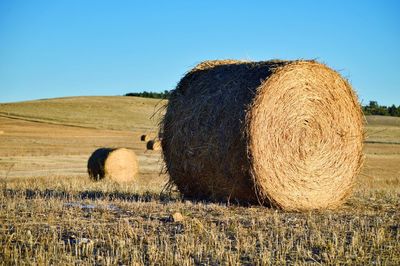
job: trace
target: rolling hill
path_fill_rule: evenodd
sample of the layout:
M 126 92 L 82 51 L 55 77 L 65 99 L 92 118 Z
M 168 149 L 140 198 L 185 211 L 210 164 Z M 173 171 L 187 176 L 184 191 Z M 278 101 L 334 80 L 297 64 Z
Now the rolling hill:
M 48 99 L 11 103 L 6 103 L 0 104 L 0 116 L 3 116 L 37 122 L 42 122 L 65 125 L 84 127 L 102 129 L 121 130 L 156 129 L 166 102 L 161 100 L 136 97 L 116 96 L 89 96 L 87 97 L 72 97 Z
M 122 130 L 147 130 L 156 131 L 160 120 L 163 114 L 167 101 L 163 100 L 137 97 L 117 96 L 84 96 L 80 97 L 69 97 L 0 104 L 0 116 L 22 119 L 31 121 L 101 129 Z M 366 136 L 368 142 L 391 143 L 400 143 L 400 117 L 373 116 L 366 116 Z

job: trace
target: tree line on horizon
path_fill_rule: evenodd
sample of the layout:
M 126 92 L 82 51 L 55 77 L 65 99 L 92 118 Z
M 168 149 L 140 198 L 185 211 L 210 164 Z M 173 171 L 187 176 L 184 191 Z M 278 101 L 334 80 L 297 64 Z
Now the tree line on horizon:
M 380 105 L 379 105 L 377 101 L 370 101 L 368 105 L 362 106 L 362 109 L 365 115 L 378 115 L 389 116 L 400 117 L 400 105 L 396 107 L 394 104 L 390 106 Z
M 127 93 L 123 96 L 131 96 L 148 98 L 163 99 L 168 99 L 170 95 L 170 91 L 166 90 L 162 91 L 164 92 L 149 92 L 145 91 L 141 92 L 133 92 Z
M 366 105 L 362 106 L 362 109 L 365 115 L 376 115 L 389 116 L 400 117 L 400 105 L 397 106 L 393 104 L 392 106 L 379 105 L 377 101 L 370 101 L 368 105 Z M 140 92 L 133 92 L 127 93 L 123 96 L 132 96 L 148 98 L 161 99 L 168 99 L 170 95 L 171 92 L 167 90 L 162 91 L 164 92 L 150 92 L 146 91 Z

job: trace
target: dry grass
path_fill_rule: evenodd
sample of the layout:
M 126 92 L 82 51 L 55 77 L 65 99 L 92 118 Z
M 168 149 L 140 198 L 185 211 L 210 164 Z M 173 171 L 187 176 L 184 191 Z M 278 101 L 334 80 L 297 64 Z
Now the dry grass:
M 49 99 L 14 103 L 0 104 L 0 115 L 3 116 L 20 118 L 32 121 L 36 121 L 49 123 L 93 128 L 119 130 L 144 130 L 155 133 L 159 118 L 158 116 L 152 117 L 153 113 L 162 114 L 156 112 L 165 101 L 136 97 L 119 96 L 109 97 L 98 97 L 72 97 Z
M 159 197 L 157 193 L 141 191 L 135 193 L 135 187 L 120 187 L 112 183 L 89 185 L 75 179 L 65 179 L 55 188 L 47 177 L 38 185 L 30 186 L 38 180 L 13 181 L 0 193 L 0 241 L 1 245 L 0 260 L 8 264 L 123 264 L 127 265 L 138 264 L 188 265 L 197 264 L 323 264 L 382 264 L 395 265 L 400 263 L 400 235 L 399 192 L 358 192 L 339 211 L 313 212 L 303 214 L 278 211 L 262 207 L 229 206 L 181 201 L 174 197 Z M 182 222 L 173 222 L 169 217 L 176 212 L 181 213 L 184 218 Z
M 400 118 L 396 117 L 380 117 L 372 116 L 367 118 L 367 122 L 366 143 L 381 143 L 396 144 L 400 144 Z
M 365 144 L 366 159 L 365 166 L 358 177 L 354 195 L 340 208 L 334 211 L 299 213 L 284 212 L 264 207 L 229 205 L 185 201 L 175 192 L 171 194 L 160 194 L 167 180 L 165 176 L 158 175 L 162 166 L 159 152 L 147 152 L 144 142 L 140 141 L 140 132 L 98 130 L 30 122 L 0 118 L 0 129 L 6 132 L 0 136 L 0 264 L 9 265 L 34 264 L 61 264 L 100 265 L 111 264 L 142 265 L 259 264 L 288 264 L 307 265 L 311 264 L 400 265 L 400 145 L 392 144 L 370 143 Z M 85 171 L 87 159 L 95 147 L 114 146 L 131 147 L 138 156 L 141 166 L 137 183 L 121 185 L 108 181 L 90 182 Z M 183 222 L 173 222 L 170 217 L 178 211 L 184 218 Z M 383 131 L 376 136 L 386 141 Z M 109 101 L 105 97 L 102 106 L 106 106 Z

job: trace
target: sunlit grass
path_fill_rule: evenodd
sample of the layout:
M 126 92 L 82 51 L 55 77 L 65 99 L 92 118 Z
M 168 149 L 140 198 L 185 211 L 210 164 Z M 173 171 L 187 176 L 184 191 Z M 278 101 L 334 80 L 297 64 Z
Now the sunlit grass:
M 0 260 L 8 264 L 16 263 L 43 264 L 73 263 L 124 264 L 234 264 L 238 263 L 259 264 L 272 263 L 284 264 L 303 263 L 396 264 L 400 262 L 399 252 L 400 248 L 400 193 L 386 188 L 371 190 L 365 189 L 357 190 L 352 198 L 340 209 L 333 211 L 301 213 L 289 213 L 258 206 L 243 206 L 183 201 L 177 193 L 159 195 L 162 190 L 158 187 L 144 189 L 133 186 L 121 186 L 108 181 L 95 183 L 87 179 L 42 177 L 38 179 L 11 179 L 4 182 L 0 196 L 0 241 L 1 245 Z M 169 216 L 178 211 L 184 216 L 184 221 L 174 222 Z
M 347 202 L 337 210 L 302 213 L 285 212 L 260 206 L 245 206 L 185 201 L 177 191 L 162 190 L 167 181 L 166 175 L 158 175 L 161 169 L 159 153 L 145 152 L 145 144 L 139 141 L 140 133 L 156 129 L 156 121 L 148 119 L 156 108 L 156 100 L 127 97 L 79 97 L 0 105 L 0 113 L 30 120 L 88 127 L 126 130 L 122 131 L 87 130 L 76 127 L 49 126 L 42 123 L 21 123 L 0 127 L 5 132 L 2 136 L 0 163 L 0 265 L 72 265 L 221 265 L 310 265 L 400 265 L 400 145 L 389 142 L 398 142 L 400 138 L 399 120 L 376 117 L 368 117 L 367 135 L 376 143 L 367 143 L 365 147 L 366 158 L 364 167 L 357 179 L 353 194 Z M 85 174 L 86 161 L 92 150 L 101 145 L 113 145 L 129 147 L 137 151 L 141 164 L 141 171 L 136 183 L 121 185 L 105 180 L 93 183 Z M 65 171 L 62 175 L 51 174 L 36 176 L 45 167 L 49 170 Z M 183 215 L 183 221 L 176 221 L 171 217 L 176 211 Z M 68 175 L 72 171 L 77 175 Z

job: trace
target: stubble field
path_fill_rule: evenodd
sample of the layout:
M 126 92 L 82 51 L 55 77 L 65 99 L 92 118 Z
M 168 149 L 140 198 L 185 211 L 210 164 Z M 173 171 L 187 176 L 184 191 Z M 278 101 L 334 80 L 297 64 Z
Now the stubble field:
M 163 165 L 160 152 L 146 150 L 145 143 L 140 141 L 140 134 L 155 134 L 159 116 L 152 113 L 162 112 L 163 101 L 131 97 L 74 97 L 0 105 L 0 265 L 42 264 L 153 265 L 193 265 L 246 264 L 250 265 L 281 264 L 313 264 L 400 265 L 400 119 L 389 117 L 368 117 L 365 164 L 358 178 L 352 197 L 338 210 L 321 212 L 293 213 L 257 206 L 243 206 L 184 201 L 176 191 L 162 191 L 168 179 L 162 172 Z M 129 147 L 138 154 L 140 171 L 137 183 L 121 186 L 108 181 L 93 182 L 87 177 L 86 164 L 91 152 L 100 147 Z M 177 212 L 183 215 L 182 220 L 172 216 Z

